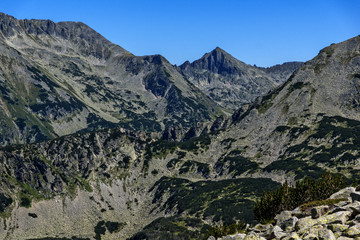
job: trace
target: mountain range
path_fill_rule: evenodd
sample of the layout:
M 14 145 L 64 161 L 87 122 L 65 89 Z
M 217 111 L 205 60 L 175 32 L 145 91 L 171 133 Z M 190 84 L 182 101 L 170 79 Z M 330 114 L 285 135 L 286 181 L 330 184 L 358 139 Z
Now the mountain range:
M 218 48 L 192 63 L 187 62 L 177 68 L 160 55 L 136 57 L 120 47 L 111 43 L 82 23 L 57 23 L 39 20 L 21 20 L 2 14 L 0 18 L 1 88 L 1 111 L 2 146 L 0 153 L 0 239 L 205 239 L 210 226 L 231 224 L 238 221 L 255 223 L 252 207 L 263 192 L 275 189 L 286 181 L 291 184 L 307 176 L 317 178 L 324 172 L 340 173 L 349 179 L 357 178 L 360 173 L 358 168 L 360 139 L 359 89 L 360 79 L 360 36 L 323 48 L 317 56 L 305 63 L 294 62 L 267 68 L 261 68 L 244 64 Z
M 204 57 L 192 64 L 193 68 L 183 66 L 179 68 L 172 65 L 162 56 L 158 55 L 137 57 L 109 41 L 83 23 L 67 22 L 55 23 L 49 20 L 18 20 L 6 14 L 0 14 L 0 45 L 1 59 L 0 63 L 1 99 L 1 121 L 0 128 L 3 132 L 0 138 L 0 145 L 36 142 L 82 131 L 90 131 L 104 128 L 115 127 L 152 132 L 160 132 L 165 129 L 177 126 L 188 128 L 199 122 L 206 122 L 223 115 L 228 115 L 235 109 L 275 87 L 280 82 L 284 82 L 294 67 L 281 68 L 280 73 L 266 73 L 266 70 L 253 67 L 240 62 L 218 48 L 210 55 L 219 57 L 212 58 Z M 210 73 L 209 79 L 210 83 L 208 88 L 196 87 L 204 79 L 191 77 L 199 71 L 199 66 Z M 234 86 L 236 97 L 224 97 L 224 92 L 229 84 Z M 204 66 L 207 61 L 210 66 Z

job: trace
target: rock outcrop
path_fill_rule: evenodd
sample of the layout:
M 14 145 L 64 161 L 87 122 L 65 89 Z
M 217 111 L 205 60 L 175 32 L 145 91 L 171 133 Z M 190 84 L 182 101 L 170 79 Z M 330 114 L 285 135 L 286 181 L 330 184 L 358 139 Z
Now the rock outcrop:
M 269 240 L 273 239 L 290 240 L 302 239 L 307 240 L 334 240 L 338 239 L 343 240 L 359 239 L 360 235 L 360 204 L 359 200 L 356 196 L 360 195 L 353 186 L 339 191 L 331 196 L 329 200 L 332 200 L 332 204 L 308 207 L 304 205 L 292 211 L 284 211 L 276 216 L 273 224 L 262 225 L 258 224 L 251 228 L 247 229 L 247 233 L 242 233 L 218 238 L 218 240 L 241 240 L 254 239 Z M 212 237 L 208 239 L 216 239 Z M 343 198 L 338 198 L 340 196 Z

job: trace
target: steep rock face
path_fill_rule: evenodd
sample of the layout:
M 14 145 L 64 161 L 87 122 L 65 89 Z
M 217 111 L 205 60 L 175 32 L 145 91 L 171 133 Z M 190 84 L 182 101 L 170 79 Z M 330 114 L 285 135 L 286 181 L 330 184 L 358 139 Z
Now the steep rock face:
M 18 20 L 5 14 L 0 14 L 0 48 L 1 52 L 0 67 L 1 94 L 0 98 L 1 118 L 1 129 L 5 130 L 0 140 L 1 145 L 32 142 L 76 132 L 118 126 L 136 130 L 160 131 L 166 127 L 175 125 L 187 127 L 198 121 L 207 121 L 223 113 L 217 105 L 181 76 L 178 72 L 166 59 L 159 55 L 139 57 L 134 56 L 122 48 L 110 42 L 83 23 L 66 22 L 56 23 L 49 20 Z
M 187 61 L 179 67 L 183 75 L 191 82 L 200 89 L 207 95 L 223 107 L 234 110 L 239 108 L 244 104 L 252 102 L 256 97 L 261 96 L 287 80 L 291 73 L 299 67 L 302 63 L 286 63 L 282 65 L 266 69 L 248 65 L 238 60 L 220 48 L 218 47 L 211 52 L 206 54 L 201 58 L 191 63 Z

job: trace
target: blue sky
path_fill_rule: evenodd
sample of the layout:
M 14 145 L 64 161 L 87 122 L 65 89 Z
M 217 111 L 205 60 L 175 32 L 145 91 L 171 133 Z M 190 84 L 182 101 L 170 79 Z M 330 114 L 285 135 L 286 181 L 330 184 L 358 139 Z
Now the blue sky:
M 332 43 L 337 43 L 360 34 L 360 0 L 323 0 L 319 1 L 295 0 L 262 1 L 258 0 L 175 0 L 132 0 L 127 1 L 117 0 L 88 1 L 79 0 L 47 1 L 39 0 L 12 0 L 1 2 L 0 11 L 20 19 L 50 19 L 56 22 L 61 21 L 80 21 L 85 23 L 113 42 L 121 46 L 136 55 L 163 54 L 171 63 L 179 65 L 187 60 L 192 61 L 197 59 L 217 46 L 221 47 L 238 59 L 249 64 L 255 64 L 259 66 L 268 66 L 289 61 L 306 61 L 316 56 L 320 49 Z

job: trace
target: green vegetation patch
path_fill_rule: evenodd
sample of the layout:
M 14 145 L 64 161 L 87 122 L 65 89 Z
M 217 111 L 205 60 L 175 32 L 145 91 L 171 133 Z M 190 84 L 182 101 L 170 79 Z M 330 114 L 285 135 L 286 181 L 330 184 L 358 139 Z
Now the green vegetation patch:
M 302 181 L 298 181 L 294 187 L 289 186 L 287 182 L 275 190 L 263 193 L 262 197 L 256 202 L 254 209 L 254 213 L 257 220 L 264 223 L 273 220 L 276 215 L 285 210 L 291 210 L 305 203 L 312 204 L 321 204 L 327 202 L 322 200 L 329 198 L 333 194 L 346 186 L 346 179 L 340 175 L 335 175 L 328 173 L 322 175 L 320 179 L 314 180 L 310 178 L 306 178 Z
M 216 239 L 224 236 L 236 234 L 234 233 L 241 233 L 245 232 L 246 226 L 246 224 L 242 222 L 238 222 L 236 223 L 235 223 L 228 225 L 211 226 L 209 229 L 207 236 L 208 237 L 212 236 L 216 238 Z
M 142 240 L 146 239 L 159 240 L 168 239 L 177 240 L 181 240 L 185 239 L 190 240 L 207 239 L 208 233 L 210 226 L 205 223 L 199 219 L 194 218 L 177 216 L 171 217 L 162 217 L 155 220 L 151 223 L 149 225 L 145 226 L 143 230 L 127 240 Z
M 6 208 L 12 204 L 13 203 L 13 199 L 10 197 L 5 196 L 4 194 L 0 193 L 0 212 L 4 212 Z
M 338 203 L 343 201 L 347 201 L 349 199 L 343 198 L 339 198 L 337 199 L 329 199 L 313 201 L 300 205 L 300 210 L 304 211 L 309 208 L 312 207 L 326 205 L 330 205 L 328 206 L 334 205 Z
M 291 75 L 288 81 L 284 84 L 282 84 L 282 85 L 271 92 L 263 97 L 261 103 L 257 104 L 255 107 L 258 111 L 261 114 L 265 113 L 273 104 L 272 102 L 275 98 L 284 88 L 286 86 L 291 82 L 294 76 L 294 75 L 295 74 Z M 249 110 L 252 110 L 249 108 L 247 112 L 243 115 L 247 115 Z M 241 118 L 243 118 L 242 116 Z
M 264 168 L 264 172 L 265 171 L 269 172 L 277 170 L 282 170 L 286 173 L 292 172 L 295 173 L 295 179 L 298 180 L 303 178 L 307 176 L 315 178 L 319 178 L 325 171 L 319 167 L 314 164 L 311 164 L 303 160 L 299 160 L 294 158 L 295 157 L 290 157 L 288 158 L 272 162 L 271 164 Z
M 185 157 L 186 153 L 185 151 L 190 151 L 196 153 L 201 149 L 207 150 L 211 142 L 211 139 L 209 135 L 202 135 L 204 136 L 195 137 L 183 142 L 160 140 L 153 143 L 147 145 L 144 157 L 145 157 L 143 169 L 144 173 L 148 171 L 150 161 L 154 158 L 164 158 L 170 153 L 175 153 L 176 150 L 180 160 Z M 167 166 L 169 169 L 175 166 L 175 159 L 172 163 L 169 162 Z M 183 151 L 179 151 L 180 149 L 185 150 Z
M 258 164 L 240 155 L 242 151 L 234 150 L 224 157 L 220 158 L 215 165 L 215 168 L 217 172 L 221 175 L 225 174 L 227 172 L 233 174 L 233 176 L 237 176 L 248 171 L 253 172 L 259 168 Z
M 243 220 L 246 222 L 254 222 L 254 216 L 251 209 L 255 203 L 251 200 L 260 195 L 266 189 L 270 190 L 275 188 L 280 185 L 268 179 L 254 179 L 246 178 L 215 181 L 206 181 L 192 182 L 185 179 L 177 178 L 161 177 L 149 191 L 155 191 L 153 202 L 155 204 L 163 204 L 158 206 L 163 210 L 173 210 L 180 214 L 185 212 L 198 218 L 212 218 L 216 222 L 222 221 L 225 224 L 231 224 L 239 220 Z M 170 193 L 170 197 L 166 199 L 163 197 Z
M 329 117 L 324 116 L 323 119 L 318 122 L 317 126 L 313 131 L 314 133 L 309 136 L 301 143 L 288 148 L 279 158 L 279 161 L 274 162 L 264 169 L 269 170 L 273 170 L 277 169 L 289 171 L 298 170 L 297 174 L 305 171 L 305 173 L 301 175 L 312 174 L 309 172 L 322 172 L 316 165 L 320 163 L 330 167 L 338 167 L 345 166 L 349 164 L 355 164 L 355 160 L 359 158 L 358 152 L 360 151 L 360 121 L 353 120 L 344 118 L 339 116 Z M 302 135 L 305 132 L 309 130 L 309 128 L 305 126 L 291 128 L 289 131 L 290 136 L 295 139 Z
M 179 171 L 180 175 L 181 174 L 192 172 L 195 171 L 195 172 L 200 174 L 204 177 L 206 178 L 208 177 L 210 173 L 210 169 L 209 164 L 196 161 L 188 160 L 190 161 L 186 161 L 181 167 Z

